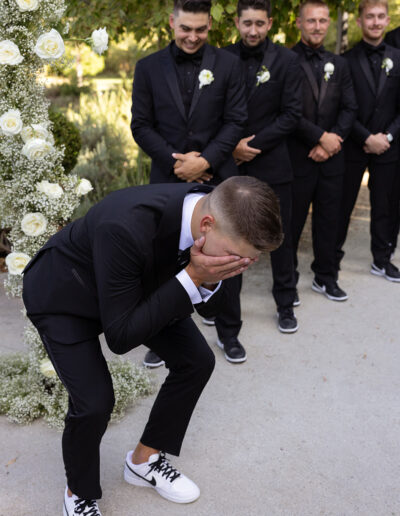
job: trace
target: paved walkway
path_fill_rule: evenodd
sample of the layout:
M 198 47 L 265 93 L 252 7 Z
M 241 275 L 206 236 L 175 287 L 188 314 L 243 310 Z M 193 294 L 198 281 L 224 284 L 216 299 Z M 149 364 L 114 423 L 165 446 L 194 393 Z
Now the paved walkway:
M 368 208 L 364 190 L 352 224 L 340 283 L 351 297 L 346 303 L 335 303 L 311 291 L 309 227 L 304 237 L 300 256 L 301 278 L 299 289 L 302 304 L 296 311 L 301 327 L 296 335 L 282 335 L 277 331 L 274 304 L 270 295 L 271 279 L 269 265 L 260 262 L 245 277 L 242 301 L 244 322 L 241 338 L 248 352 L 248 362 L 240 365 L 229 365 L 215 344 L 214 328 L 202 328 L 217 357 L 216 369 L 195 411 L 177 466 L 199 484 L 202 494 L 198 501 L 188 506 L 180 506 L 162 499 L 153 490 L 133 487 L 122 482 L 122 466 L 125 454 L 140 436 L 154 397 L 141 400 L 121 423 L 109 427 L 102 444 L 102 482 L 104 493 L 100 505 L 104 516 L 322 516 L 400 516 L 400 402 L 400 324 L 399 320 L 400 286 L 371 275 L 368 230 Z M 64 479 L 60 448 L 60 435 L 40 421 L 25 427 L 16 426 L 0 416 L 0 516 L 60 516 Z M 18 301 L 6 299 L 0 289 L 1 353 L 24 348 L 20 338 L 22 326 Z M 129 353 L 128 358 L 140 363 L 144 350 L 140 348 Z M 165 368 L 155 372 L 159 384 L 165 376 Z M 399 254 L 394 263 L 400 265 Z

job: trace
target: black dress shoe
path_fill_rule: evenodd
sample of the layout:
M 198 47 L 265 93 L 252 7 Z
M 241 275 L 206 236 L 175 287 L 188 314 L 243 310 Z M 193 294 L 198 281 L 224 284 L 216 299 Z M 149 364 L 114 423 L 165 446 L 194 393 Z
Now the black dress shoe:
M 298 323 L 295 315 L 292 308 L 286 308 L 278 311 L 277 315 L 278 317 L 278 327 L 280 332 L 285 333 L 295 333 L 298 329 Z
M 328 299 L 336 301 L 344 301 L 348 299 L 348 294 L 340 288 L 336 282 L 329 284 L 325 284 L 321 283 L 314 278 L 312 285 L 312 290 L 324 294 Z
M 247 357 L 246 352 L 244 348 L 236 337 L 230 337 L 222 340 L 217 339 L 217 343 L 220 348 L 224 350 L 226 360 L 233 363 L 240 363 L 246 361 Z
M 301 302 L 299 298 L 298 290 L 296 289 L 295 293 L 295 297 L 293 303 L 293 307 L 295 307 L 300 306 Z
M 156 368 L 161 366 L 165 364 L 164 360 L 163 360 L 154 352 L 150 350 L 146 353 L 143 363 L 144 366 L 151 368 Z

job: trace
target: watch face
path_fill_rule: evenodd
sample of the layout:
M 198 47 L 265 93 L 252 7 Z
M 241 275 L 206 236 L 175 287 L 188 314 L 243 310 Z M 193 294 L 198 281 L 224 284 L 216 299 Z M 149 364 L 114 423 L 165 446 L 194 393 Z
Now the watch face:
M 392 134 L 388 133 L 387 135 L 387 139 L 390 144 L 393 140 L 393 138 Z

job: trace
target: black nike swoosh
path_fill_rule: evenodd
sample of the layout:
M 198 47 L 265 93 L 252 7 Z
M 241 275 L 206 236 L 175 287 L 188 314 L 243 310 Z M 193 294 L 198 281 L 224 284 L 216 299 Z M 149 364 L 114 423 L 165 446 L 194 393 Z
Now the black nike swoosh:
M 157 485 L 156 480 L 153 475 L 151 480 L 149 480 L 142 476 L 137 473 L 130 467 L 128 463 L 126 463 L 127 466 L 130 471 L 140 478 L 144 480 L 150 484 L 155 487 Z

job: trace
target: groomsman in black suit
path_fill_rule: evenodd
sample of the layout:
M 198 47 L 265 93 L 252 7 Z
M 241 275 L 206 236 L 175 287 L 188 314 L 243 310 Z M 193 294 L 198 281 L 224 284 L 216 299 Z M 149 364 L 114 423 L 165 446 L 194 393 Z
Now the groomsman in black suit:
M 400 202 L 398 203 L 395 202 L 394 207 L 394 229 L 392 243 L 393 241 L 393 252 L 396 250 L 400 226 Z M 385 37 L 385 42 L 389 45 L 398 49 L 400 49 L 400 27 L 397 28 L 387 33 Z M 399 169 L 398 180 L 400 181 L 400 171 Z M 399 167 L 400 169 L 400 159 L 399 161 Z
M 287 136 L 294 130 L 301 115 L 301 75 L 296 55 L 288 49 L 274 44 L 267 36 L 272 24 L 270 0 L 239 0 L 235 22 L 241 38 L 238 43 L 229 46 L 225 49 L 240 58 L 245 77 L 248 117 L 241 139 L 233 152 L 241 175 L 253 176 L 268 183 L 276 193 L 279 199 L 285 237 L 282 246 L 271 254 L 271 260 L 273 279 L 273 294 L 277 305 L 278 319 L 278 327 L 281 332 L 290 333 L 297 331 L 298 325 L 293 310 L 296 292 L 291 235 L 292 189 L 293 173 L 286 141 Z M 219 344 L 225 346 L 229 342 L 239 347 L 238 336 L 241 326 L 240 295 L 241 275 L 227 282 L 227 287 L 231 289 L 230 303 L 223 312 L 218 314 L 216 321 Z M 226 356 L 227 360 L 236 361 L 232 357 Z
M 114 405 L 112 380 L 97 336 L 104 332 L 107 344 L 114 353 L 123 354 L 143 343 L 165 360 L 169 373 L 158 394 L 140 441 L 135 448 L 127 453 L 124 469 L 124 480 L 133 485 L 153 488 L 164 498 L 179 503 L 190 503 L 201 495 L 197 485 L 171 465 L 164 453 L 178 455 L 194 408 L 214 368 L 215 357 L 191 317 L 195 308 L 202 316 L 213 315 L 224 301 L 224 286 L 220 281 L 241 273 L 265 251 L 276 249 L 282 238 L 278 199 L 270 188 L 254 178 L 233 177 L 215 187 L 183 183 L 133 187 L 111 193 L 86 214 L 54 235 L 25 268 L 23 297 L 28 316 L 38 330 L 51 360 L 69 395 L 69 406 L 62 443 L 67 482 L 64 498 L 63 516 L 88 515 L 101 516 L 95 499 L 101 498 L 100 473 L 100 444 Z
M 335 262 L 335 250 L 337 227 L 345 166 L 342 145 L 349 133 L 355 118 L 357 106 L 348 65 L 343 58 L 325 50 L 323 44 L 330 22 L 329 9 L 325 2 L 317 0 L 309 0 L 301 4 L 297 24 L 301 34 L 301 41 L 292 49 L 298 54 L 303 74 L 303 114 L 295 132 L 289 139 L 289 148 L 295 176 L 293 187 L 293 214 L 292 221 L 295 263 L 297 268 L 297 249 L 311 203 L 312 205 L 312 233 L 314 260 L 311 267 L 314 272 L 312 289 L 335 301 L 345 301 L 349 296 L 338 286 Z M 299 275 L 296 270 L 297 280 Z
M 152 159 L 150 183 L 183 182 L 181 181 L 217 184 L 238 172 L 232 152 L 242 135 L 242 130 L 247 116 L 245 93 L 239 59 L 207 44 L 208 33 L 211 26 L 211 0 L 174 0 L 174 11 L 170 16 L 170 25 L 175 37 L 168 47 L 141 60 L 136 64 L 132 101 L 132 134 L 137 143 Z M 146 355 L 144 362 L 148 367 L 157 367 L 165 363 L 150 350 Z M 242 348 L 228 349 L 228 342 L 224 352 L 237 358 L 246 354 Z
M 390 261 L 393 248 L 394 226 L 395 222 L 394 207 L 399 201 L 399 181 L 400 103 L 400 51 L 383 42 L 384 31 L 389 22 L 387 0 L 361 0 L 359 7 L 359 17 L 357 21 L 362 31 L 362 41 L 345 54 L 353 76 L 355 90 L 359 105 L 358 115 L 349 139 L 345 143 L 346 164 L 347 170 L 344 183 L 342 207 L 337 246 L 337 268 L 344 254 L 343 250 L 352 211 L 357 197 L 364 172 L 368 167 L 371 210 L 371 248 L 373 259 L 371 273 L 395 282 L 400 282 L 400 271 Z

